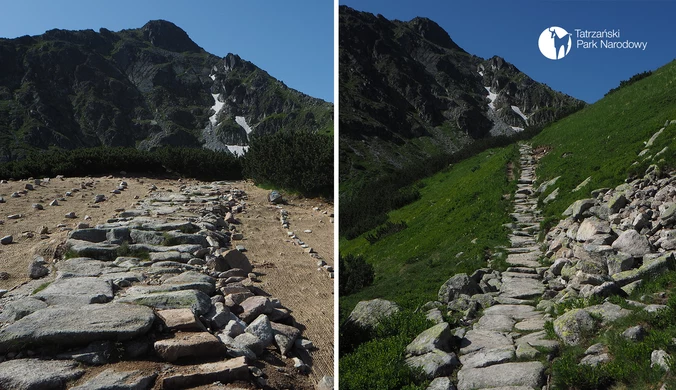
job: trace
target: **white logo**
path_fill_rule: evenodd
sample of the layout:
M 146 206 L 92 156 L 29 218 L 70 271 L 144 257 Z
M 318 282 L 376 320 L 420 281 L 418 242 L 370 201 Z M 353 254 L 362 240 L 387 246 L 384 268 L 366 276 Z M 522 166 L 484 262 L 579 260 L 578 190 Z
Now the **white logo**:
M 556 60 L 564 58 L 570 52 L 572 45 L 572 41 L 571 34 L 564 29 L 563 28 L 554 26 L 546 29 L 541 34 L 538 41 L 538 45 L 541 52 L 545 57 L 552 60 Z

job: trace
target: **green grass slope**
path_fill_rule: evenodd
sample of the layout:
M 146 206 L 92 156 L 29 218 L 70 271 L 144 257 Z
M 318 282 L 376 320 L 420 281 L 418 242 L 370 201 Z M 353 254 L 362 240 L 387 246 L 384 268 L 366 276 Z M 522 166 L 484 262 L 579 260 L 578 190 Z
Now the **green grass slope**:
M 591 191 L 600 188 L 617 186 L 632 174 L 643 174 L 649 165 L 656 164 L 664 169 L 675 166 L 676 160 L 676 124 L 668 125 L 646 154 L 638 156 L 651 136 L 665 126 L 665 122 L 676 119 L 676 60 L 655 71 L 651 76 L 613 92 L 598 102 L 545 128 L 532 142 L 534 147 L 543 146 L 551 148 L 548 154 L 540 160 L 537 172 L 538 182 L 542 183 L 558 176 L 562 177 L 543 196 L 549 195 L 557 186 L 560 192 L 556 200 L 544 206 L 544 215 L 555 220 L 575 200 L 589 197 Z M 575 192 L 571 192 L 589 176 L 589 183 Z M 666 147 L 666 152 L 656 155 Z
M 413 308 L 427 301 L 435 299 L 439 288 L 448 278 L 457 273 L 468 272 L 486 266 L 486 261 L 495 247 L 508 244 L 506 229 L 502 225 L 510 221 L 509 212 L 511 203 L 502 196 L 514 191 L 515 183 L 509 181 L 507 175 L 507 164 L 518 159 L 518 151 L 515 145 L 506 148 L 492 149 L 454 165 L 441 172 L 418 183 L 421 196 L 419 200 L 389 213 L 389 221 L 395 223 L 405 222 L 407 228 L 385 236 L 371 245 L 366 238 L 372 231 L 352 240 L 341 239 L 340 244 L 341 254 L 363 255 L 366 260 L 374 266 L 376 278 L 372 285 L 359 292 L 340 298 L 343 312 L 351 310 L 358 301 L 379 297 L 395 301 L 405 308 Z

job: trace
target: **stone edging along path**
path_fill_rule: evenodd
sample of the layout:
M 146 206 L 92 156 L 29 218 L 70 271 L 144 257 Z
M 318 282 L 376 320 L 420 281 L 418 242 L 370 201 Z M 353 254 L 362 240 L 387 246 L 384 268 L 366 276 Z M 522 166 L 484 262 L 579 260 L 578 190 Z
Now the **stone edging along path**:
M 222 182 L 204 186 L 183 187 L 180 193 L 156 191 L 134 210 L 120 210 L 117 217 L 93 228 L 83 227 L 72 231 L 64 247 L 65 258 L 55 264 L 56 275 L 38 288 L 19 287 L 5 294 L 0 301 L 0 388 L 24 388 L 59 389 L 84 375 L 89 367 L 120 361 L 163 361 L 168 363 L 160 372 L 108 369 L 81 385 L 83 389 L 104 388 L 115 383 L 137 389 L 162 388 L 183 388 L 218 382 L 246 381 L 264 387 L 265 374 L 255 363 L 267 355 L 266 349 L 273 348 L 283 357 L 293 358 L 294 375 L 309 372 L 311 341 L 302 337 L 303 326 L 296 323 L 289 310 L 279 301 L 257 287 L 258 277 L 246 255 L 246 248 L 238 243 L 244 236 L 237 231 L 237 215 L 246 208 L 246 193 Z M 34 267 L 44 267 L 44 262 L 39 258 Z

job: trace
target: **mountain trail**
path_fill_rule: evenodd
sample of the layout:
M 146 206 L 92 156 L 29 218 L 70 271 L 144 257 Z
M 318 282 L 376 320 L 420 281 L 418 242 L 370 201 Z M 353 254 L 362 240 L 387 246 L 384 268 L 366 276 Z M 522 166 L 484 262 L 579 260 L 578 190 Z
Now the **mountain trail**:
M 268 192 L 245 182 L 204 182 L 185 180 L 112 177 L 92 178 L 60 178 L 35 181 L 13 181 L 0 183 L 2 220 L 0 236 L 12 236 L 11 243 L 0 246 L 0 271 L 3 277 L 0 293 L 0 388 L 51 388 L 60 382 L 92 389 L 122 383 L 139 388 L 193 388 L 217 383 L 234 383 L 243 388 L 260 387 L 310 389 L 324 376 L 333 376 L 333 206 L 319 200 L 288 197 L 281 205 L 268 202 Z

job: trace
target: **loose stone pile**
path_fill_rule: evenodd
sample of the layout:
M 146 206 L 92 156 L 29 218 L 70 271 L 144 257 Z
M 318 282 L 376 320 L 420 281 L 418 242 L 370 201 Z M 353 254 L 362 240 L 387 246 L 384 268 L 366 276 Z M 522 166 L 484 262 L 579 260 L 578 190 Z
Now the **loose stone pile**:
M 48 281 L 33 291 L 18 288 L 7 293 L 0 301 L 0 388 L 64 388 L 66 383 L 84 375 L 88 367 L 121 360 L 158 359 L 182 365 L 167 366 L 159 373 L 108 369 L 79 388 L 87 389 L 108 388 L 113 384 L 124 384 L 135 389 L 147 389 L 159 382 L 162 388 L 182 388 L 210 383 L 254 380 L 258 386 L 266 385 L 260 370 L 249 365 L 268 354 L 267 349 L 274 348 L 283 356 L 292 358 L 297 371 L 305 373 L 310 369 L 298 356 L 308 356 L 305 350 L 313 344 L 301 337 L 301 331 L 288 310 L 280 302 L 256 286 L 257 275 L 242 248 L 231 249 L 232 241 L 243 237 L 237 230 L 237 214 L 246 209 L 246 194 L 222 182 L 207 186 L 181 188 L 181 193 L 159 192 L 154 186 L 151 196 L 133 210 L 120 210 L 117 217 L 95 227 L 72 230 L 63 249 L 66 257 L 54 265 L 54 275 L 47 276 Z M 42 259 L 37 259 L 33 266 L 48 271 L 37 273 L 34 277 L 43 277 L 49 272 Z M 123 182 L 116 190 L 123 191 L 128 185 Z

